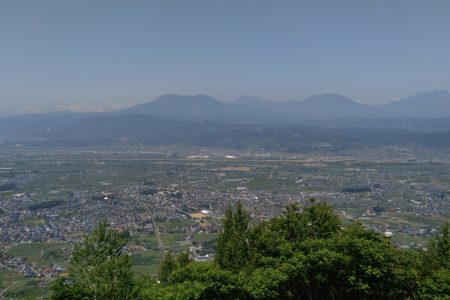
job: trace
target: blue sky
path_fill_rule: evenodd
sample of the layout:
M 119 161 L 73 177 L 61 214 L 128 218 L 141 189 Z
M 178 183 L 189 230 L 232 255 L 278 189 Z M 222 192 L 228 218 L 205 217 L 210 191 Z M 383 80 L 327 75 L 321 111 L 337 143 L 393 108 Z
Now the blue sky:
M 110 109 L 148 101 L 166 93 L 191 94 L 207 94 L 228 102 L 244 94 L 277 101 L 302 99 L 311 95 L 329 92 L 338 93 L 363 102 L 379 102 L 437 89 L 450 89 L 450 1 L 381 0 L 371 1 L 320 0 L 310 1 L 265 0 L 249 1 L 181 0 L 177 1 L 101 0 L 28 0 L 0 0 L 0 114 L 70 108 L 75 109 Z

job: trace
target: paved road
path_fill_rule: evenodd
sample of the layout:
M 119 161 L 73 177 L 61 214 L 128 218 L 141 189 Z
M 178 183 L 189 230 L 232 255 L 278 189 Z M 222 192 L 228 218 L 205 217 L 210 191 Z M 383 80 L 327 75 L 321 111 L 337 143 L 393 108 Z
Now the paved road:
M 162 250 L 164 249 L 164 245 L 160 235 L 159 229 L 157 225 L 154 217 L 153 212 L 148 203 L 146 203 L 141 199 L 139 199 L 139 200 L 141 204 L 149 213 L 151 217 L 153 226 L 154 228 L 155 235 L 157 240 L 157 244 L 159 249 Z

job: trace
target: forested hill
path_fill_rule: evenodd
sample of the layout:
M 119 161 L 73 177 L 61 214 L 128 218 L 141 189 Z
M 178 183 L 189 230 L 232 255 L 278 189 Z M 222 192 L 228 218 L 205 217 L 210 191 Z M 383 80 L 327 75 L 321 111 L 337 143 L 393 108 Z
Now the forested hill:
M 223 228 L 218 238 L 215 260 L 209 263 L 194 263 L 187 253 L 174 254 L 168 253 L 161 264 L 157 278 L 140 278 L 131 272 L 130 256 L 123 252 L 126 241 L 121 234 L 110 229 L 103 223 L 89 236 L 75 246 L 70 264 L 68 277 L 59 279 L 54 283 L 52 299 L 257 299 L 450 299 L 450 239 L 448 222 L 442 228 L 442 232 L 430 241 L 426 251 L 396 249 L 385 236 L 366 230 L 360 223 L 343 228 L 337 216 L 327 204 L 312 204 L 301 211 L 296 205 L 289 205 L 283 214 L 267 222 L 251 225 L 250 218 L 239 202 L 234 209 L 228 209 L 223 220 Z
M 414 130 L 402 128 L 388 128 L 362 127 L 349 125 L 344 126 L 280 125 L 235 124 L 211 122 L 172 121 L 156 118 L 145 115 L 93 115 L 85 116 L 77 114 L 52 114 L 47 116 L 30 116 L 4 119 L 0 119 L 0 141 L 7 143 L 41 147 L 74 147 L 154 145 L 174 145 L 178 144 L 202 146 L 225 147 L 239 149 L 261 149 L 292 152 L 313 151 L 327 151 L 336 152 L 369 147 L 392 145 L 414 145 L 431 148 L 443 148 L 450 147 L 450 118 L 447 125 L 443 130 Z

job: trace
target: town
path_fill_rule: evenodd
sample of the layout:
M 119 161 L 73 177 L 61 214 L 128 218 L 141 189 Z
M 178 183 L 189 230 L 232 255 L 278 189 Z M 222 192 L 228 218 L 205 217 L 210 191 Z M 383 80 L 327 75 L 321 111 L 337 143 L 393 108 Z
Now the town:
M 216 239 L 224 212 L 230 206 L 240 200 L 255 222 L 262 222 L 282 213 L 287 204 L 296 203 L 303 208 L 313 198 L 317 201 L 330 203 L 341 218 L 343 225 L 358 222 L 390 238 L 395 245 L 404 248 L 422 248 L 443 222 L 450 217 L 450 187 L 448 162 L 398 158 L 394 159 L 370 159 L 366 158 L 297 156 L 268 153 L 253 153 L 216 149 L 193 149 L 167 154 L 167 150 L 117 152 L 81 151 L 56 151 L 52 153 L 33 151 L 2 151 L 0 171 L 0 184 L 3 189 L 0 195 L 0 272 L 15 272 L 43 288 L 53 279 L 65 273 L 72 246 L 104 219 L 113 228 L 123 233 L 129 240 L 126 250 L 132 257 L 135 270 L 149 275 L 154 274 L 165 252 L 189 252 L 193 259 L 200 262 L 213 259 Z

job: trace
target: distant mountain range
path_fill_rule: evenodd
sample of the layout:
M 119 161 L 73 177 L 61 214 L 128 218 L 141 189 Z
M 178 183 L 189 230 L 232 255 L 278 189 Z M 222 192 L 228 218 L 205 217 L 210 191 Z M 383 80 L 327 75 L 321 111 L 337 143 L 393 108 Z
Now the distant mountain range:
M 205 95 L 190 96 L 170 95 L 164 95 L 151 102 L 142 104 L 116 112 L 116 114 L 128 114 L 133 113 L 145 114 L 161 118 L 175 120 L 204 121 L 214 121 L 232 123 L 238 122 L 243 123 L 262 123 L 271 122 L 288 124 L 318 120 L 378 119 L 409 118 L 435 118 L 450 117 L 450 94 L 442 89 L 433 92 L 417 94 L 413 96 L 381 105 L 367 105 L 336 94 L 330 94 L 316 95 L 301 101 L 280 102 L 266 101 L 253 97 L 242 97 L 231 103 L 225 103 Z
M 423 93 L 407 98 L 381 105 L 374 106 L 366 105 L 336 94 L 328 94 L 313 96 L 303 101 L 277 102 L 264 101 L 253 97 L 242 97 L 231 103 L 225 103 L 205 95 L 190 96 L 164 95 L 153 101 L 115 112 L 105 113 L 85 113 L 59 112 L 11 117 L 0 119 L 0 143 L 22 143 L 39 146 L 79 147 L 97 145 L 151 145 L 184 144 L 241 148 L 272 149 L 287 151 L 320 150 L 324 147 L 333 151 L 343 151 L 350 148 L 383 145 L 418 145 L 435 148 L 450 147 L 450 94 L 445 91 L 435 91 L 430 93 Z

